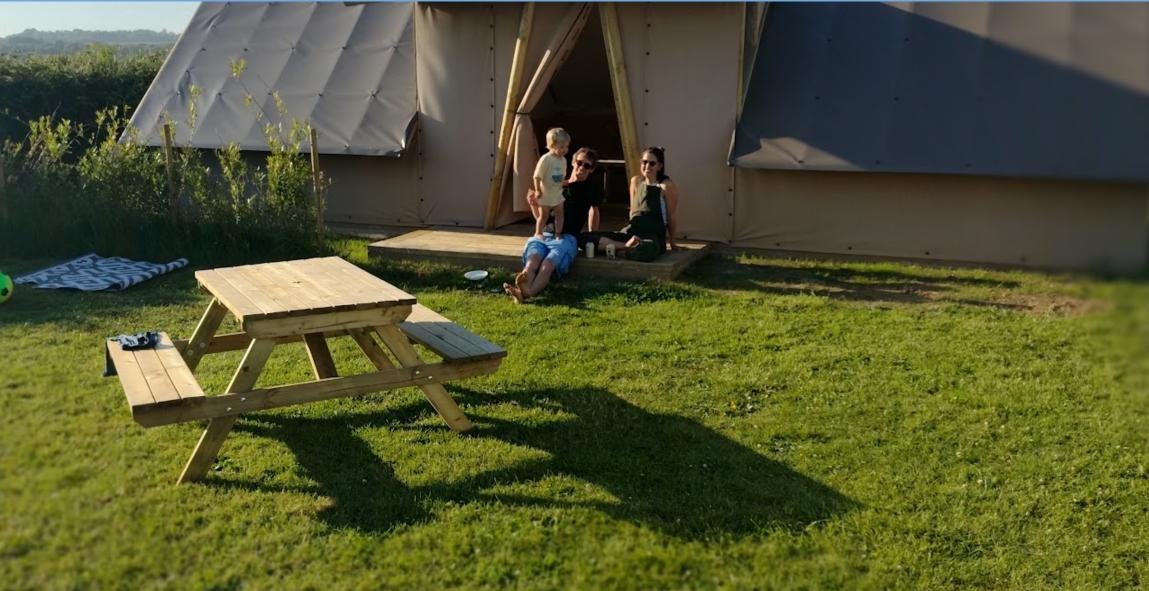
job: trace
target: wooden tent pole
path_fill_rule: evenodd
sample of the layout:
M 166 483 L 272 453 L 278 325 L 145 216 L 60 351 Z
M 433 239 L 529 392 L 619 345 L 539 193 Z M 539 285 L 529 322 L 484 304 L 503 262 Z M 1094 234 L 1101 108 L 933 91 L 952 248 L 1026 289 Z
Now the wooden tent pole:
M 175 175 L 175 169 L 173 149 L 173 137 L 171 124 L 166 122 L 163 126 L 164 157 L 165 159 L 165 169 L 168 193 L 169 211 L 169 217 L 174 221 L 176 217 L 178 209 L 178 194 L 176 190 Z
M 314 127 L 309 125 L 310 155 L 310 162 L 312 177 L 312 187 L 316 210 L 316 230 L 319 243 L 323 244 L 325 232 L 324 219 L 324 204 L 322 195 L 321 176 L 319 168 L 319 162 L 317 142 L 318 143 L 317 132 Z
M 520 93 L 525 67 L 527 48 L 533 26 L 534 2 L 527 2 L 523 7 L 518 34 L 515 45 L 503 116 L 500 128 L 495 156 L 494 167 L 489 190 L 484 220 L 484 228 L 490 230 L 495 227 L 502 190 L 504 171 L 509 149 L 512 128 L 520 97 Z
M 629 91 L 629 83 L 624 60 L 621 36 L 615 3 L 602 3 L 598 5 L 610 71 L 611 81 L 628 179 L 640 174 L 637 134 Z

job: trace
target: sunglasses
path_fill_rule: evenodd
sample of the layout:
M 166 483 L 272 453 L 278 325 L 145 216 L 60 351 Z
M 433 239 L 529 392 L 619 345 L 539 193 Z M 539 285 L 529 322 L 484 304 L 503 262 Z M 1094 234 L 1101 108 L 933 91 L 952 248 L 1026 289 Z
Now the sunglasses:
M 642 160 L 640 165 L 647 166 L 653 166 L 659 163 L 657 160 Z
M 580 160 L 576 160 L 574 163 L 575 166 L 579 168 L 593 169 L 595 164 Z

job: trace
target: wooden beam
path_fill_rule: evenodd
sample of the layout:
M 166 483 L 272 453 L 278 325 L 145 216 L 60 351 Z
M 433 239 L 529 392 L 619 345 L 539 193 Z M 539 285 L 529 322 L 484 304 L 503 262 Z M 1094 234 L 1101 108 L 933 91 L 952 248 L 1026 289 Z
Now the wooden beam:
M 213 298 L 190 339 L 185 345 L 177 341 L 175 345 L 182 355 L 189 369 L 194 372 L 204 354 L 209 353 L 209 346 L 222 321 L 228 312 L 225 306 L 217 299 Z M 246 348 L 252 340 L 248 337 L 238 349 Z
M 513 123 L 520 99 L 520 93 L 525 66 L 527 48 L 533 27 L 534 3 L 530 1 L 523 6 L 518 34 L 514 50 L 503 115 L 496 148 L 494 166 L 487 202 L 484 220 L 484 228 L 490 230 L 494 228 L 499 207 L 505 168 Z
M 470 362 L 450 364 L 436 363 L 410 367 L 390 368 L 366 374 L 348 377 L 336 377 L 320 380 L 204 397 L 201 402 L 169 406 L 139 407 L 133 410 L 133 419 L 145 428 L 204 419 L 218 420 L 235 417 L 240 414 L 412 386 L 425 388 L 445 382 L 495 373 L 501 363 L 502 359 L 487 359 Z
M 303 338 L 314 373 L 317 379 L 324 379 L 338 376 L 338 373 L 325 338 L 322 334 L 315 333 L 305 334 Z
M 629 85 L 615 3 L 602 3 L 598 5 L 610 72 L 612 88 L 629 183 L 629 180 L 640 173 L 639 162 L 640 158 L 638 140 L 629 89 Z
M 319 162 L 317 142 L 318 142 L 317 133 L 314 127 L 309 125 L 310 153 L 310 163 L 312 178 L 312 189 L 316 212 L 316 228 L 318 243 L 322 245 L 324 241 L 325 232 L 324 217 L 324 202 L 322 192 L 321 174 L 319 168 Z
M 176 217 L 178 209 L 178 194 L 176 190 L 172 127 L 170 123 L 163 124 L 163 134 L 165 166 L 168 193 L 169 211 L 169 215 L 173 222 Z
M 180 484 L 202 479 L 206 474 L 226 437 L 237 419 L 238 413 L 221 413 L 202 417 L 211 419 L 176 484 Z M 275 345 L 273 341 L 261 339 L 252 341 L 227 389 L 228 394 L 238 397 L 252 389 Z M 210 406 L 208 401 L 213 399 L 203 398 L 203 403 L 176 408 L 198 408 Z M 226 397 L 221 395 L 213 400 L 217 400 Z

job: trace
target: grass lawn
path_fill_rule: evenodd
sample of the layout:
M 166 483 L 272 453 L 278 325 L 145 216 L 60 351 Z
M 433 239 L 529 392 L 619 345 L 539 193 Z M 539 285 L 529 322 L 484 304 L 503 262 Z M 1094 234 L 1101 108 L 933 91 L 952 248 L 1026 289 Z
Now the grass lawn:
M 417 295 L 422 302 L 510 351 L 495 375 L 447 386 L 477 427 L 467 436 L 451 433 L 414 389 L 243 416 L 204 484 L 172 486 L 202 427 L 197 423 L 145 429 L 133 423 L 117 379 L 102 379 L 101 337 L 156 328 L 188 337 L 208 300 L 185 270 L 118 294 L 89 294 L 21 289 L 0 310 L 0 402 L 0 587 L 13 589 L 588 588 L 1122 588 L 1149 583 L 1149 280 L 1062 277 L 1032 273 L 931 268 L 889 263 L 821 263 L 770 259 L 710 260 L 674 283 L 641 284 L 596 280 L 559 284 L 532 305 L 517 306 L 491 289 L 506 276 L 495 275 L 484 289 L 465 285 L 456 268 L 368 263 L 361 240 L 336 243 L 346 257 Z M 278 349 L 260 383 L 307 380 L 309 368 L 301 345 Z M 206 357 L 199 375 L 207 391 L 221 391 L 239 357 L 236 353 Z M 332 346 L 342 370 L 369 367 L 348 338 Z M 11 274 L 31 270 L 49 261 L 6 260 L 0 267 Z

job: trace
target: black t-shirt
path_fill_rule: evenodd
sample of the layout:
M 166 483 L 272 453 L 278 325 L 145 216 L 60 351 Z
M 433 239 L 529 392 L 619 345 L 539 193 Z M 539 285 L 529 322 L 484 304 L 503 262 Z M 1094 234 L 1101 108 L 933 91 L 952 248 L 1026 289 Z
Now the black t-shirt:
M 593 176 L 587 180 L 572 182 L 564 189 L 564 233 L 574 234 L 577 239 L 588 222 L 589 207 L 600 207 L 605 197 L 602 179 Z

